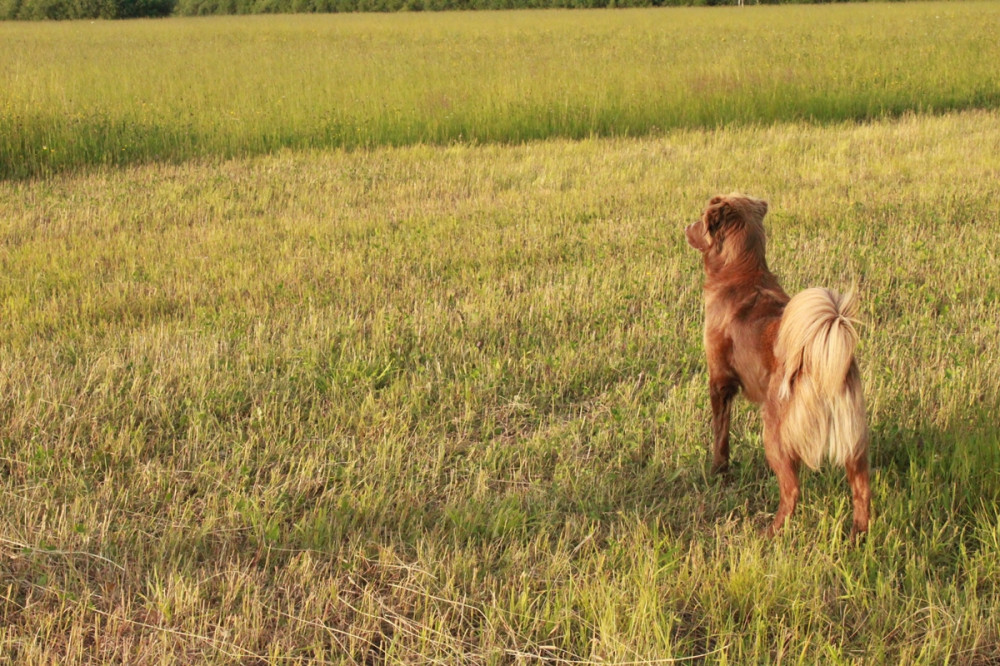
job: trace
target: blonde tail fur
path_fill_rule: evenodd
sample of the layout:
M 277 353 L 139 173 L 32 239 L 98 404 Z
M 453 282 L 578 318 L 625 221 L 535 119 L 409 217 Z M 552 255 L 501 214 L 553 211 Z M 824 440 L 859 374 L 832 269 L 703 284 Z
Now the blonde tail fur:
M 778 398 L 781 412 L 779 435 L 784 448 L 795 453 L 810 468 L 817 469 L 824 456 L 841 466 L 867 449 L 867 427 L 860 375 L 854 357 L 858 336 L 854 326 L 858 304 L 852 291 L 844 295 L 825 288 L 811 288 L 798 293 L 787 303 L 779 328 L 775 351 L 779 366 Z

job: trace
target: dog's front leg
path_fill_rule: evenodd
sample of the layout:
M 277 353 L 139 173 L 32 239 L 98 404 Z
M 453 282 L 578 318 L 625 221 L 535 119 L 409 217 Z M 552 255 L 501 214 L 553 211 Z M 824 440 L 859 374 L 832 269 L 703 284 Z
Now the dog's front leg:
M 727 470 L 729 465 L 729 438 L 731 403 L 739 389 L 739 384 L 730 377 L 710 377 L 710 397 L 713 416 L 712 422 L 713 430 L 713 457 L 712 474 L 718 474 Z

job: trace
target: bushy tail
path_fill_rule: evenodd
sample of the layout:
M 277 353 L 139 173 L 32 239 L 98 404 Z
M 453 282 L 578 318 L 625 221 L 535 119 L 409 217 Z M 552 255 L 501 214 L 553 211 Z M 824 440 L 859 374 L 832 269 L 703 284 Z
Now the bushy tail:
M 853 291 L 843 295 L 825 288 L 810 288 L 794 296 L 786 306 L 779 328 L 775 354 L 783 370 L 778 393 L 782 414 L 780 432 L 782 446 L 794 452 L 810 468 L 817 469 L 825 454 L 832 462 L 842 465 L 867 447 L 867 428 L 860 376 L 854 357 L 858 336 L 854 326 L 857 313 L 857 303 Z

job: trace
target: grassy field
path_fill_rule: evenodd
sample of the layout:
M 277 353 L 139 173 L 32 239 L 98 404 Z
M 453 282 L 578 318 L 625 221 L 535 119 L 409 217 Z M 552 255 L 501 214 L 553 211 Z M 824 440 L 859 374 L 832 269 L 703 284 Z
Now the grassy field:
M 264 153 L 279 148 L 368 147 L 419 143 L 512 142 L 554 137 L 641 136 L 678 128 L 755 124 L 806 119 L 822 122 L 895 116 L 909 110 L 933 112 L 1000 105 L 1000 3 L 964 2 L 817 6 L 567 12 L 553 11 L 183 19 L 122 22 L 0 23 L 0 179 L 44 175 L 87 166 Z
M 351 152 L 286 152 L 252 159 L 145 166 L 1 184 L 0 419 L 0 651 L 18 663 L 75 663 L 89 659 L 135 663 L 649 663 L 672 658 L 719 663 L 995 663 L 1000 657 L 1000 523 L 998 263 L 1000 143 L 997 112 L 968 112 L 869 124 L 684 131 L 660 138 L 538 142 L 520 146 L 403 147 Z M 726 484 L 706 475 L 709 408 L 701 345 L 700 265 L 680 231 L 718 189 L 740 188 L 770 199 L 771 262 L 788 289 L 859 282 L 864 322 L 860 352 L 873 434 L 875 517 L 868 541 L 850 548 L 847 486 L 836 469 L 805 476 L 804 500 L 788 532 L 773 542 L 757 536 L 776 505 L 776 486 L 762 456 L 759 417 L 746 405 L 736 411 L 735 477 Z
M 1000 110 L 948 108 L 997 104 L 997 3 L 890 5 L 571 13 L 246 18 L 0 26 L 0 663 L 302 664 L 968 664 L 1000 664 L 1000 256 Z M 756 410 L 741 402 L 734 417 L 734 474 L 726 481 L 707 474 L 710 411 L 702 345 L 701 266 L 681 233 L 713 194 L 738 189 L 769 199 L 769 260 L 790 292 L 809 286 L 859 287 L 862 312 L 860 355 L 872 431 L 874 521 L 867 541 L 849 544 L 849 491 L 839 469 L 804 474 L 803 498 L 789 529 L 774 541 L 758 536 L 776 508 L 777 487 L 764 459 Z

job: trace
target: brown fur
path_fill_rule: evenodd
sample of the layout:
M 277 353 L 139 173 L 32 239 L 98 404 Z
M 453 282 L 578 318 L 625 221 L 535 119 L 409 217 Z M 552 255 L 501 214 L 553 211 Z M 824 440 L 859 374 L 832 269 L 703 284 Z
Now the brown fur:
M 706 277 L 704 342 L 707 356 L 713 431 L 713 472 L 722 472 L 728 468 L 731 401 L 741 389 L 750 400 L 762 406 L 765 453 L 770 466 L 777 476 L 780 494 L 779 508 L 767 533 L 775 534 L 794 510 L 799 494 L 798 468 L 802 461 L 814 469 L 825 455 L 845 467 L 853 497 L 853 536 L 868 530 L 870 501 L 867 427 L 859 372 L 853 351 L 858 337 L 853 325 L 856 309 L 853 293 L 842 296 L 828 289 L 808 289 L 790 299 L 768 268 L 763 220 L 769 207 L 765 201 L 737 194 L 713 197 L 701 218 L 686 228 L 687 241 L 702 253 Z

